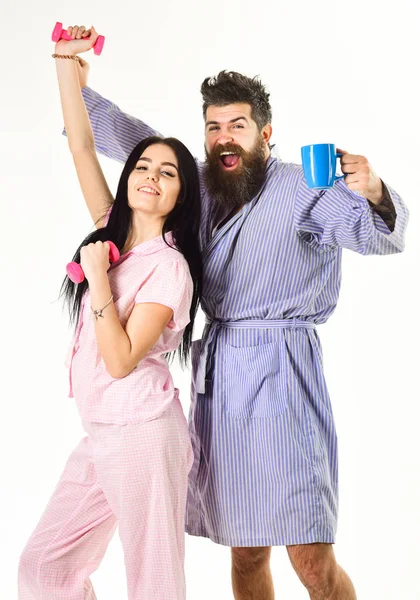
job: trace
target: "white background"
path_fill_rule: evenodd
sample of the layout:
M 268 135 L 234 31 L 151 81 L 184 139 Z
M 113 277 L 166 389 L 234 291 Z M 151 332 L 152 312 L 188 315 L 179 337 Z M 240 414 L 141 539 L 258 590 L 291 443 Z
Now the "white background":
M 198 157 L 203 157 L 203 129 L 199 88 L 202 79 L 225 68 L 261 76 L 272 94 L 274 141 L 283 160 L 299 162 L 301 145 L 326 141 L 368 157 L 378 174 L 401 194 L 412 211 L 405 253 L 386 257 L 363 257 L 345 252 L 341 298 L 335 314 L 319 331 L 323 344 L 326 370 L 340 443 L 340 511 L 336 555 L 353 579 L 361 600 L 419 600 L 418 565 L 420 535 L 419 370 L 419 211 L 418 154 L 420 97 L 418 92 L 420 15 L 418 0 L 341 2 L 304 0 L 124 1 L 39 1 L 1 2 L 1 162 L 1 385 L 0 458 L 1 464 L 0 597 L 5 600 L 17 599 L 15 580 L 18 558 L 47 501 L 68 455 L 83 434 L 73 400 L 67 399 L 67 375 L 63 362 L 70 335 L 61 303 L 56 301 L 65 265 L 91 226 L 64 138 L 60 135 L 62 123 L 50 37 L 54 23 L 93 25 L 108 37 L 102 56 L 89 55 L 92 87 L 164 133 L 180 137 Z M 231 599 L 229 549 L 203 539 L 187 537 L 186 570 L 189 600 Z M 117 535 L 93 580 L 99 600 L 123 599 L 126 590 L 121 548 Z M 308 597 L 289 564 L 285 548 L 275 548 L 271 559 L 277 597 L 302 600 Z M 173 369 L 186 412 L 189 400 L 189 374 Z M 116 187 L 120 165 L 102 160 L 113 191 Z

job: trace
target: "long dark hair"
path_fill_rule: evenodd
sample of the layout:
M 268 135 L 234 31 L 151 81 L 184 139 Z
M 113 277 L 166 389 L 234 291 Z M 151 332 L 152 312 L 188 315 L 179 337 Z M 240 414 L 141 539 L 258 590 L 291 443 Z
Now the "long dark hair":
M 177 158 L 181 188 L 176 205 L 166 218 L 162 230 L 162 236 L 165 242 L 165 234 L 171 231 L 176 249 L 183 254 L 188 263 L 193 282 L 193 296 L 190 311 L 190 322 L 185 329 L 178 352 L 181 363 L 186 364 L 190 351 L 194 321 L 201 296 L 202 280 L 202 267 L 198 236 L 200 219 L 200 193 L 198 173 L 194 158 L 184 144 L 175 138 L 162 138 L 155 135 L 142 140 L 133 150 L 124 166 L 119 182 L 116 195 L 108 221 L 105 226 L 94 231 L 87 236 L 78 247 L 73 257 L 73 261 L 80 263 L 80 251 L 83 246 L 98 241 L 112 241 L 121 252 L 130 234 L 132 222 L 132 210 L 128 203 L 127 182 L 138 161 L 149 145 L 158 144 L 169 146 L 174 152 Z M 82 298 L 88 287 L 87 279 L 76 285 L 66 276 L 61 287 L 60 294 L 68 305 L 71 323 L 77 324 L 80 316 Z

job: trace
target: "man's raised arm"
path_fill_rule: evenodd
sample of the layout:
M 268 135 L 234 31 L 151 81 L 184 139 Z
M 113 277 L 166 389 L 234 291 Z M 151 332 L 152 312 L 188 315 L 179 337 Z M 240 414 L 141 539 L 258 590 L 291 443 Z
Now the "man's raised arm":
M 121 111 L 119 107 L 103 97 L 89 87 L 83 87 L 82 93 L 89 116 L 94 135 L 96 150 L 107 157 L 121 162 L 125 162 L 133 148 L 144 138 L 154 135 L 161 135 L 157 131 L 150 127 L 140 120 L 133 117 Z

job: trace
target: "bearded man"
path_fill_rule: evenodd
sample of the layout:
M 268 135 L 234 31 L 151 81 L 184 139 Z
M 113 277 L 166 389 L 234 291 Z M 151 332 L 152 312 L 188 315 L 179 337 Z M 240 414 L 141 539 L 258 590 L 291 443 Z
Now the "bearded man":
M 323 373 L 322 354 L 316 326 L 326 322 L 336 307 L 340 288 L 342 248 L 347 248 L 362 254 L 391 254 L 403 251 L 408 212 L 401 198 L 376 175 L 365 157 L 344 152 L 340 162 L 346 177 L 327 191 L 309 190 L 300 165 L 284 163 L 271 154 L 271 110 L 268 93 L 260 81 L 235 72 L 223 72 L 202 82 L 206 161 L 199 164 L 202 195 L 201 241 L 204 273 L 202 306 L 207 322 L 202 339 L 194 343 L 192 362 L 192 397 L 189 424 L 195 459 L 190 475 L 186 520 L 186 532 L 232 547 L 232 584 L 235 599 L 273 600 L 274 592 L 270 569 L 270 547 L 286 545 L 291 562 L 312 600 L 352 600 L 357 597 L 350 578 L 336 562 L 332 546 L 335 541 L 337 514 L 337 443 L 331 405 Z M 139 139 L 156 134 L 155 130 L 127 114 L 86 86 L 82 91 L 93 126 L 97 151 L 123 162 Z M 86 63 L 80 63 L 81 85 L 85 84 Z

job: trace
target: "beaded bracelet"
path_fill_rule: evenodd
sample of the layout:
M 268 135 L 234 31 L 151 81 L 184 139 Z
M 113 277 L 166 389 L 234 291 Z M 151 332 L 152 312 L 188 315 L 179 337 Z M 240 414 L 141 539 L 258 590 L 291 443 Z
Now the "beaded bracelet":
M 66 59 L 71 59 L 76 61 L 80 63 L 81 61 L 80 57 L 76 55 L 62 55 L 54 53 L 52 56 L 53 58 Z

